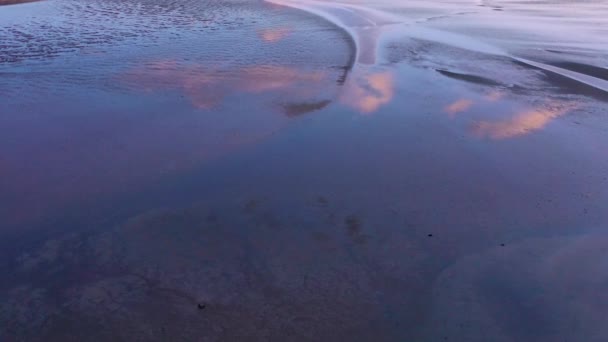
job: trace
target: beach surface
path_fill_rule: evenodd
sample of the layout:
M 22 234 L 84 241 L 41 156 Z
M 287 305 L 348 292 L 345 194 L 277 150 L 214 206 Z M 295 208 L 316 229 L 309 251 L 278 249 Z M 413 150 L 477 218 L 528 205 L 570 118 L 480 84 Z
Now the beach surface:
M 480 0 L 425 1 L 197 0 L 49 0 L 0 7 L 0 272 L 0 341 L 13 341 L 599 341 L 607 341 L 608 232 L 608 2 Z

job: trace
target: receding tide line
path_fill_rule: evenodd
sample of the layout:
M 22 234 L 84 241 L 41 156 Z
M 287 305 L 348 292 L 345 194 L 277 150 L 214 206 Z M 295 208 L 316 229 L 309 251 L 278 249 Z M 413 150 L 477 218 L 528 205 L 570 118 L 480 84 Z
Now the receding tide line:
M 555 73 L 579 82 L 606 92 L 608 92 L 608 81 L 601 79 L 588 75 L 565 69 L 550 65 L 521 58 L 510 56 L 515 60 L 528 65 L 551 72 Z
M 405 20 L 400 19 L 396 15 L 357 5 L 329 2 L 321 2 L 313 0 L 264 0 L 275 4 L 299 9 L 321 17 L 345 31 L 355 43 L 355 52 L 356 58 L 355 63 L 364 64 L 376 64 L 379 51 L 378 40 L 389 33 L 396 37 L 396 24 L 405 24 Z M 497 47 L 489 45 L 466 36 L 449 32 L 419 27 L 413 27 L 402 25 L 398 33 L 403 36 L 457 47 L 482 53 L 506 57 L 527 65 L 568 78 L 608 93 L 608 81 L 585 74 L 543 63 L 529 60 L 511 55 Z

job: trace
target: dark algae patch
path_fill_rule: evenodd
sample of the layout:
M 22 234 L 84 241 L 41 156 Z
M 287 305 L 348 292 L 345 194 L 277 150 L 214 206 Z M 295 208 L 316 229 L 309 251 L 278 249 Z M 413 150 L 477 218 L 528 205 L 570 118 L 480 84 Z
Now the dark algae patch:
M 503 84 L 495 80 L 476 75 L 467 74 L 454 72 L 446 70 L 442 70 L 438 69 L 437 72 L 447 77 L 463 81 L 480 85 L 493 86 L 502 86 Z
M 38 1 L 40 0 L 0 0 L 0 6 L 7 5 L 13 5 L 27 3 Z

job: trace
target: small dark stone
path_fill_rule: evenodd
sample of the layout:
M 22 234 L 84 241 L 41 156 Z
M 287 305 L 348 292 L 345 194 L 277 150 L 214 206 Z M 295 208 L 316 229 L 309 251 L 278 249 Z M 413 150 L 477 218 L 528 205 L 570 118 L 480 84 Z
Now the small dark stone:
M 503 243 L 501 243 L 500 246 L 504 247 L 506 245 Z
M 428 237 L 432 237 L 434 235 L 432 234 L 428 234 Z
M 206 308 L 206 304 L 201 303 L 197 303 L 199 304 L 197 305 L 199 310 L 202 310 Z

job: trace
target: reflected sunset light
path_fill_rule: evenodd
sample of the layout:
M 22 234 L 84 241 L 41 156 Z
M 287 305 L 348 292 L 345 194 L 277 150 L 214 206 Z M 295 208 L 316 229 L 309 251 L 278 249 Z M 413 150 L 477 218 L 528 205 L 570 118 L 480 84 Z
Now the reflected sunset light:
M 548 108 L 542 108 L 523 111 L 517 113 L 510 118 L 502 121 L 480 121 L 475 124 L 472 129 L 473 134 L 480 137 L 486 137 L 499 140 L 524 135 L 542 129 L 553 120 L 564 115 L 574 108 L 570 105 L 559 105 Z

